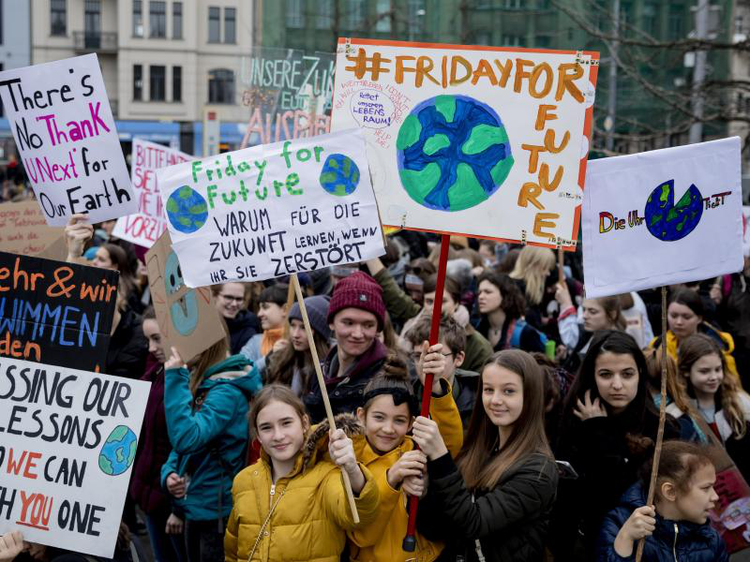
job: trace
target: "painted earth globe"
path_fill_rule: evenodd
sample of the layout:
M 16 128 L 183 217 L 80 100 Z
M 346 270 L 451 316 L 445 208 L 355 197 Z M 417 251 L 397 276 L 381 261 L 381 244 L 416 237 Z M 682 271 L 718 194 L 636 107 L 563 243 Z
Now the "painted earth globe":
M 208 216 L 208 209 L 206 201 L 201 194 L 188 186 L 182 186 L 171 194 L 167 201 L 166 210 L 169 221 L 176 230 L 187 234 L 195 232 L 203 226 L 207 220 Z
M 338 196 L 345 196 L 354 192 L 358 185 L 360 178 L 360 172 L 358 167 L 352 159 L 342 154 L 331 154 L 325 161 L 320 176 L 320 185 L 329 193 Z
M 498 115 L 489 106 L 470 97 L 458 95 L 441 95 L 424 101 L 412 110 L 400 127 L 396 143 L 399 173 L 403 187 L 413 200 L 430 209 L 452 212 L 470 208 L 483 202 L 496 192 L 508 176 L 514 162 L 507 133 Z
M 100 451 L 98 462 L 100 468 L 105 474 L 113 476 L 119 475 L 127 471 L 133 463 L 135 457 L 137 446 L 137 437 L 133 431 L 128 427 L 123 425 L 116 426 L 105 441 Z
M 674 189 L 674 180 L 670 180 L 656 187 L 652 192 L 647 201 L 644 213 L 646 224 L 649 232 L 658 239 L 664 241 L 676 241 L 685 237 L 695 229 L 701 218 L 703 210 L 702 196 L 696 185 L 691 185 L 675 205 L 674 200 L 675 196 Z

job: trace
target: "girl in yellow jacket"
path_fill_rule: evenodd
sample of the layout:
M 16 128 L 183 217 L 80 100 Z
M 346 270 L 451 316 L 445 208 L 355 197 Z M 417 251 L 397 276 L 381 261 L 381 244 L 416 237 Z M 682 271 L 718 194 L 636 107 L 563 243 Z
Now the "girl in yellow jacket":
M 327 421 L 310 430 L 309 420 L 302 402 L 291 389 L 282 385 L 274 384 L 266 387 L 257 395 L 250 417 L 251 426 L 262 447 L 261 459 L 238 474 L 233 483 L 233 505 L 224 540 L 225 561 L 248 561 L 313 560 L 317 562 L 338 562 L 346 541 L 346 532 L 355 529 L 339 468 L 347 473 L 350 479 L 361 524 L 366 525 L 375 518 L 379 492 L 368 470 L 358 463 L 351 440 L 341 428 L 329 433 Z M 359 426 L 350 415 L 346 429 L 356 432 Z M 330 459 L 326 455 L 326 444 Z
M 354 446 L 358 459 L 369 469 L 380 492 L 380 503 L 376 520 L 367 526 L 348 532 L 351 544 L 350 559 L 355 562 L 419 560 L 429 562 L 437 558 L 443 547 L 442 543 L 431 542 L 418 534 L 416 553 L 407 553 L 401 548 L 408 524 L 408 495 L 420 496 L 423 490 L 422 476 L 426 466 L 426 456 L 416 448 L 414 442 L 408 434 L 415 416 L 419 414 L 418 401 L 407 378 L 405 365 L 395 358 L 389 358 L 382 373 L 375 377 L 365 388 L 363 399 L 364 406 L 358 409 L 357 416 L 364 427 L 365 435 L 354 438 Z M 460 450 L 463 442 L 462 422 L 449 385 L 441 376 L 445 369 L 446 358 L 441 344 L 430 347 L 425 343 L 416 369 L 423 384 L 426 372 L 435 374 L 430 405 L 430 414 L 437 424 L 450 451 L 454 456 Z

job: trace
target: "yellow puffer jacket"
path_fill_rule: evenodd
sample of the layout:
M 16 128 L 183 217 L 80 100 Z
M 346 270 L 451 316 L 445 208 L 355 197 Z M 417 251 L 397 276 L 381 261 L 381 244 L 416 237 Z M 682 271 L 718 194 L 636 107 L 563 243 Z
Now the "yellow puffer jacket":
M 247 561 L 264 523 L 269 518 L 251 561 L 297 561 L 338 562 L 346 541 L 346 532 L 355 528 L 344 489 L 341 470 L 327 458 L 328 425 L 325 421 L 314 428 L 290 475 L 280 479 L 273 485 L 270 462 L 267 456 L 240 472 L 233 482 L 233 505 L 224 539 L 225 562 Z M 369 471 L 360 464 L 367 481 L 356 500 L 361 525 L 366 525 L 375 519 L 380 492 Z M 350 414 L 342 424 L 342 416 L 337 416 L 337 426 L 346 430 L 348 434 L 362 429 Z M 269 517 L 272 503 L 277 507 Z
M 350 559 L 354 562 L 386 562 L 412 560 L 423 562 L 431 562 L 437 558 L 444 547 L 443 543 L 431 542 L 417 533 L 416 538 L 417 542 L 416 553 L 407 553 L 401 548 L 408 524 L 408 498 L 403 491 L 392 489 L 387 480 L 387 471 L 403 454 L 414 449 L 415 445 L 411 437 L 407 436 L 399 446 L 384 455 L 378 455 L 371 447 L 364 436 L 358 436 L 353 439 L 357 459 L 369 469 L 380 491 L 380 502 L 376 520 L 371 524 L 346 533 L 350 540 Z M 438 425 L 446 446 L 453 457 L 459 452 L 463 443 L 463 431 L 461 418 L 449 386 L 445 395 L 440 397 L 433 396 L 430 402 L 430 415 Z

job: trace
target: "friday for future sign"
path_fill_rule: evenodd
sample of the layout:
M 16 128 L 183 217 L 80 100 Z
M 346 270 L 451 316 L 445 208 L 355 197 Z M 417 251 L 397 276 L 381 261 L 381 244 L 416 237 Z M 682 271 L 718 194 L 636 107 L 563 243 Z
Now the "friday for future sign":
M 126 166 L 96 54 L 89 55 L 0 72 L 0 92 L 16 144 L 46 220 L 50 226 L 64 226 L 73 213 L 87 213 L 92 224 L 138 211 L 138 203 L 131 188 Z
M 16 528 L 22 529 L 25 540 L 83 553 L 110 558 L 114 550 L 151 383 L 2 357 L 0 361 L 0 525 L 0 535 Z
M 375 198 L 372 189 L 362 133 L 357 129 L 337 133 L 258 146 L 162 169 L 157 174 L 173 247 L 179 261 L 181 274 L 187 287 L 198 287 L 232 281 L 255 281 L 347 263 L 356 263 L 384 253 L 384 243 Z

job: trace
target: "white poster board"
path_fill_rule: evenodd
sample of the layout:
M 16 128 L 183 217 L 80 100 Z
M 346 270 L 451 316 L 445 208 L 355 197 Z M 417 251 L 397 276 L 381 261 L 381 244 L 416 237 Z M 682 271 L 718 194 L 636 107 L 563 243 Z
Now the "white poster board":
M 126 166 L 96 54 L 89 55 L 0 72 L 0 93 L 13 135 L 26 171 L 49 226 L 64 226 L 69 216 L 75 213 L 88 213 L 90 222 L 94 223 L 116 218 L 137 211 L 137 201 L 131 189 Z
M 137 138 L 132 142 L 131 171 L 131 183 L 138 202 L 139 212 L 134 214 L 119 218 L 113 231 L 114 236 L 150 249 L 166 229 L 166 219 L 159 194 L 156 171 L 160 168 L 192 160 L 192 156 L 177 150 Z
M 384 242 L 371 183 L 363 135 L 359 129 L 258 146 L 160 169 L 157 174 L 173 248 L 177 255 L 185 284 L 192 288 L 232 281 L 255 281 L 347 263 L 355 263 L 384 254 Z
M 743 234 L 742 223 L 740 138 L 725 139 L 637 154 L 589 161 L 583 209 L 583 253 L 586 296 L 594 298 L 678 283 L 701 280 L 741 270 L 743 265 L 742 246 Z
M 0 426 L 2 433 L 0 444 L 0 535 L 16 528 L 22 530 L 25 540 L 68 550 L 110 558 L 114 550 L 150 387 L 148 382 L 0 357 Z
M 361 126 L 365 134 L 374 187 L 384 225 L 396 227 L 573 248 L 578 234 L 582 188 L 589 143 L 599 53 L 416 43 L 341 38 L 338 46 L 332 121 L 332 131 Z

